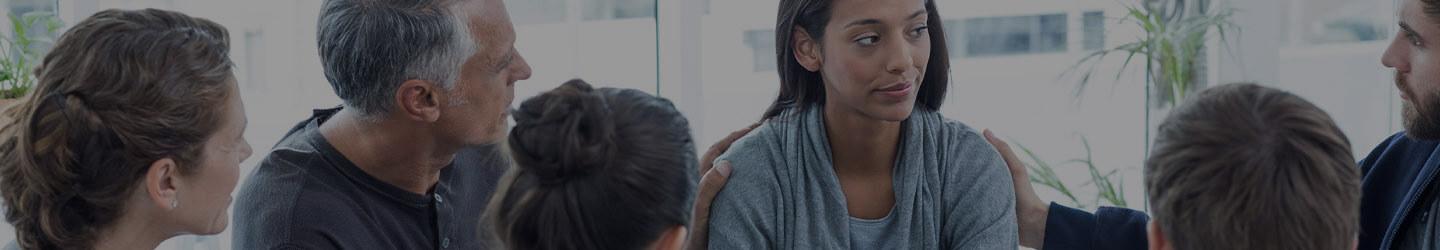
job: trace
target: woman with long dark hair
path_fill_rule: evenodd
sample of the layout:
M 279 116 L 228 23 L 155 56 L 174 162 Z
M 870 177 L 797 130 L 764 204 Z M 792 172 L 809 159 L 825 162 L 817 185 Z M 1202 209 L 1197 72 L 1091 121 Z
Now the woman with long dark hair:
M 1017 247 L 1013 192 L 1003 160 L 978 132 L 964 124 L 941 116 L 938 112 L 947 90 L 949 67 L 944 31 L 934 0 L 781 0 L 776 33 L 777 56 L 781 85 L 779 96 L 763 117 L 768 121 L 734 144 L 721 160 L 729 160 L 734 169 L 730 182 L 718 195 L 711 210 L 710 247 L 717 249 L 1001 249 Z

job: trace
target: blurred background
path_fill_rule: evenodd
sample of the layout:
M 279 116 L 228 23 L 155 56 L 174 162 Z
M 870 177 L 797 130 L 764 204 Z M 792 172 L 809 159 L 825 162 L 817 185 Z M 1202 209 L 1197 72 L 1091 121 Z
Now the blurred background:
M 1145 209 L 1141 168 L 1150 132 L 1176 100 L 1203 87 L 1232 82 L 1254 82 L 1295 92 L 1329 111 L 1350 138 L 1357 160 L 1385 137 L 1400 130 L 1398 98 L 1389 71 L 1379 64 L 1381 54 L 1393 34 L 1396 0 L 936 0 L 949 42 L 952 77 L 942 113 L 976 128 L 990 128 L 1023 151 L 1043 199 L 1091 209 L 1101 205 Z M 672 99 L 690 120 L 699 151 L 732 131 L 756 121 L 778 92 L 774 39 L 776 0 L 505 0 L 518 34 L 517 47 L 534 69 L 534 78 L 516 84 L 517 102 L 577 77 L 602 86 L 639 89 Z M 288 127 L 309 115 L 311 109 L 332 107 L 340 103 L 323 76 L 314 41 L 320 0 L 4 0 L 3 10 L 14 18 L 0 29 L 6 38 L 33 37 L 35 41 L 22 46 L 6 45 L 3 51 L 12 60 L 48 49 L 48 38 L 99 10 L 149 8 L 177 10 L 216 21 L 230 29 L 233 55 L 250 122 L 247 138 L 258 153 L 241 166 L 246 176 Z M 160 249 L 229 249 L 229 231 L 215 236 L 186 236 L 167 241 Z M 1184 41 L 1181 51 L 1146 50 L 1164 41 Z M 1158 32 L 1141 28 L 1146 20 L 1187 32 Z M 0 243 L 15 238 L 8 225 L 0 225 Z M 60 25 L 48 28 L 44 17 L 51 17 Z M 1159 63 L 1170 56 L 1183 63 Z

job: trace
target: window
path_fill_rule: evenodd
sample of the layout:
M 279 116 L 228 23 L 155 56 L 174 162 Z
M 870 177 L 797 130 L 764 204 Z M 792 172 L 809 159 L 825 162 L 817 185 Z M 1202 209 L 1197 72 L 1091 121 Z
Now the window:
M 52 16 L 56 14 L 58 5 L 57 1 L 53 0 L 13 0 L 8 3 L 8 14 L 21 19 L 27 15 L 48 15 Z M 25 29 L 30 31 L 26 36 L 32 38 L 34 43 L 29 46 L 34 51 L 46 51 L 53 46 L 53 39 L 59 36 L 63 30 L 56 30 L 53 34 L 48 32 L 46 21 L 37 21 Z M 2 28 L 7 31 L 7 37 L 12 37 L 17 34 L 11 25 L 7 25 Z M 8 52 L 18 54 L 23 52 L 17 50 Z M 8 17 L 5 22 L 9 23 Z
M 1380 3 L 1388 0 L 1345 1 L 1341 0 L 1292 0 L 1291 5 L 1292 13 L 1297 13 L 1291 19 L 1291 43 L 1306 45 L 1348 43 L 1374 41 L 1387 39 L 1392 31 L 1393 22 L 1386 20 L 1394 15 L 1391 9 Z
M 754 72 L 773 71 L 777 69 L 775 38 L 775 31 L 767 29 L 765 30 L 750 30 L 745 32 L 745 42 L 752 51 L 752 64 Z
M 505 3 L 511 15 L 513 23 L 517 25 L 560 23 L 565 22 L 568 9 L 569 0 L 506 0 Z
M 1095 50 L 1104 49 L 1105 43 L 1105 19 L 1103 11 L 1092 11 L 1090 12 L 1085 12 L 1082 18 L 1083 28 L 1083 48 L 1086 50 Z
M 975 57 L 1060 52 L 1066 51 L 1068 22 L 1067 15 L 1062 13 L 1029 16 L 991 17 L 971 18 L 963 20 L 963 26 L 952 23 L 946 26 L 963 27 L 965 56 Z
M 591 20 L 626 19 L 629 18 L 654 18 L 656 15 L 656 0 L 589 0 L 585 2 L 584 14 L 584 20 Z
M 533 16 L 553 16 L 546 19 L 528 23 L 516 23 L 516 47 L 532 68 L 532 79 L 517 83 L 515 90 L 516 101 L 512 104 L 517 105 L 525 99 L 551 89 L 572 78 L 581 78 L 596 86 L 632 88 L 652 93 L 657 93 L 657 29 L 655 18 L 656 0 L 547 0 L 536 2 L 532 0 L 507 0 L 507 4 L 521 3 L 507 6 L 512 17 Z M 561 11 L 566 8 L 549 8 L 568 4 L 572 11 Z

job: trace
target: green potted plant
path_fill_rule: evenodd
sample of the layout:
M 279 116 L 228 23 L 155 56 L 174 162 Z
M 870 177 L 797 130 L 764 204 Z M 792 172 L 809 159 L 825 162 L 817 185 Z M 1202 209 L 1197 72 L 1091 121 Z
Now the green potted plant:
M 1125 16 L 1118 18 L 1118 22 L 1135 24 L 1143 33 L 1136 40 L 1091 53 L 1072 66 L 1064 75 L 1069 75 L 1082 67 L 1086 67 L 1077 84 L 1075 93 L 1077 98 L 1082 95 L 1103 58 L 1112 55 L 1124 55 L 1126 59 L 1114 76 L 1118 82 L 1136 59 L 1145 62 L 1146 114 L 1145 157 L 1150 149 L 1150 133 L 1159 118 L 1176 104 L 1180 103 L 1190 94 L 1202 88 L 1206 59 L 1206 44 L 1214 34 L 1220 39 L 1220 49 L 1225 49 L 1228 37 L 1240 29 L 1231 21 L 1235 10 L 1225 6 L 1223 0 L 1140 0 L 1140 5 L 1127 5 Z M 1103 172 L 1093 160 L 1088 141 L 1082 135 L 1081 140 L 1085 150 L 1085 157 L 1062 162 L 1058 165 L 1049 163 L 1025 146 L 1016 144 L 1029 159 L 1030 182 L 1054 190 L 1065 198 L 1059 202 L 1080 208 L 1095 207 L 1103 205 L 1125 207 L 1129 206 L 1124 193 L 1124 176 L 1115 169 Z M 1060 179 L 1054 168 L 1061 165 L 1081 165 L 1088 170 L 1090 179 L 1079 185 L 1068 184 Z M 1076 195 L 1077 188 L 1094 188 L 1095 198 L 1083 198 Z
M 40 63 L 44 54 L 52 44 L 57 31 L 62 25 L 58 18 L 50 12 L 31 12 L 19 16 L 13 15 L 8 15 L 12 30 L 10 34 L 0 37 L 0 109 L 7 107 L 18 99 L 28 94 L 36 82 L 34 71 L 35 67 Z
M 1182 102 L 1187 95 L 1202 88 L 1206 59 L 1206 44 L 1214 34 L 1219 36 L 1221 50 L 1226 48 L 1229 34 L 1239 32 L 1239 27 L 1231 21 L 1235 10 L 1225 5 L 1225 0 L 1142 0 L 1139 6 L 1126 6 L 1127 13 L 1119 22 L 1135 24 L 1144 34 L 1134 41 L 1091 53 L 1071 67 L 1071 71 L 1087 64 L 1089 69 L 1081 75 L 1076 90 L 1077 98 L 1088 85 L 1097 65 L 1106 57 L 1113 54 L 1124 54 L 1126 58 L 1116 75 L 1117 82 L 1136 58 L 1145 62 L 1146 123 L 1145 148 L 1148 157 L 1150 133 L 1159 118 L 1176 104 Z
M 1100 206 L 1129 207 L 1125 195 L 1123 182 L 1125 178 L 1116 168 L 1103 172 L 1094 160 L 1090 145 L 1086 137 L 1080 136 L 1081 142 L 1084 148 L 1084 157 L 1072 159 L 1056 164 L 1052 164 L 1023 144 L 1016 141 L 1016 145 L 1030 161 L 1025 165 L 1029 173 L 1029 181 L 1057 192 L 1066 199 L 1057 202 L 1069 206 L 1080 208 L 1096 208 Z M 1055 171 L 1056 166 L 1081 165 L 1087 169 L 1090 179 L 1080 185 L 1066 184 Z M 1091 199 L 1083 200 L 1076 195 L 1080 188 L 1093 188 L 1095 196 Z M 1145 209 L 1143 204 L 1137 209 Z

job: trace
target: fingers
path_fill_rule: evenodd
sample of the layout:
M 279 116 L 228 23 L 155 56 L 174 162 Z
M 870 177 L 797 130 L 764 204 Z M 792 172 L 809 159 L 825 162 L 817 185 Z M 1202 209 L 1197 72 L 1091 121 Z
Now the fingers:
M 757 122 L 742 129 L 733 132 L 712 145 L 702 157 L 700 167 L 700 173 L 707 173 L 711 168 L 714 161 L 721 155 L 726 152 L 733 142 L 746 135 L 761 124 Z
M 708 248 L 708 226 L 710 206 L 715 197 L 728 180 L 732 169 L 728 161 L 722 161 L 712 169 L 712 165 L 719 156 L 725 153 L 736 140 L 743 137 L 762 123 L 758 122 L 739 130 L 734 131 L 711 146 L 702 157 L 699 170 L 703 175 L 700 181 L 693 211 L 690 234 L 685 248 L 691 250 L 704 250 Z
M 1006 164 L 1013 177 L 1016 177 L 1016 181 L 1028 181 L 1028 174 L 1024 164 L 1014 152 L 1008 144 L 993 134 L 988 128 L 983 131 L 984 138 L 999 152 Z
M 710 206 L 715 197 L 724 186 L 730 176 L 732 169 L 728 161 L 722 161 L 711 171 L 705 172 L 701 179 L 698 187 L 699 189 L 696 197 L 691 224 L 690 236 L 686 244 L 686 249 L 695 250 L 703 250 L 707 248 L 708 240 L 708 226 Z
M 1040 250 L 1043 246 L 1045 224 L 1048 217 L 1048 205 L 1038 197 L 1029 181 L 1027 170 L 1025 165 L 1011 149 L 1007 143 L 997 137 L 987 128 L 983 133 L 986 140 L 990 142 L 1001 155 L 1011 173 L 1016 199 L 1016 214 L 1019 231 L 1019 239 L 1022 246 Z

